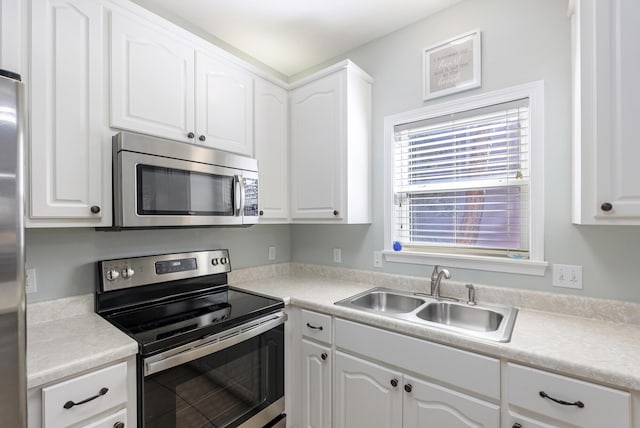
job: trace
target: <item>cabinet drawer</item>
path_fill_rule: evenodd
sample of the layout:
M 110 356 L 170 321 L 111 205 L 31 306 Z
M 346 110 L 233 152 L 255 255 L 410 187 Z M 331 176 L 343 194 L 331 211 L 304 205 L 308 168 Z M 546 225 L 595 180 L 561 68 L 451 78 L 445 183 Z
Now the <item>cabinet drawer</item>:
M 302 310 L 302 328 L 303 336 L 322 342 L 329 344 L 332 342 L 332 321 L 331 316 L 306 310 Z
M 507 399 L 510 406 L 516 406 L 564 422 L 573 426 L 579 426 L 583 428 L 598 428 L 607 426 L 619 428 L 631 427 L 630 416 L 630 403 L 631 397 L 629 393 L 566 377 L 514 364 L 509 362 L 506 371 Z M 541 391 L 556 399 L 571 403 L 580 402 L 584 404 L 583 408 L 573 405 L 563 405 L 541 396 Z
M 126 409 L 123 409 L 113 414 L 90 423 L 84 426 L 83 428 L 117 428 L 120 426 L 123 428 L 128 428 L 127 421 L 127 414 Z M 117 425 L 120 423 L 125 425 Z
M 496 401 L 500 400 L 500 363 L 497 359 L 484 356 L 392 332 L 336 318 L 335 337 L 336 347 L 351 351 L 394 366 L 426 376 L 430 378 L 492 399 Z
M 127 402 L 127 371 L 125 362 L 99 370 L 47 387 L 42 389 L 43 421 L 43 428 L 64 427 L 84 420 L 105 411 Z M 78 403 L 98 395 L 96 398 L 83 404 L 74 405 L 67 409 L 64 405 L 69 402 Z M 101 395 L 105 388 L 107 391 Z

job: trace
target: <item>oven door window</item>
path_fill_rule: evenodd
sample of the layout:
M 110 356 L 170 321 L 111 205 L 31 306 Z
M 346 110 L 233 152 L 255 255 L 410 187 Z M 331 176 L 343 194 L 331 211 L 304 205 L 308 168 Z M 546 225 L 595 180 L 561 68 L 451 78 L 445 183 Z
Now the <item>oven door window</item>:
M 143 406 L 145 428 L 180 428 L 235 427 L 249 419 L 284 396 L 284 326 L 282 325 L 260 335 L 236 345 L 193 361 L 144 377 Z
M 182 215 L 205 216 L 234 216 L 234 176 L 228 176 L 202 173 L 149 165 L 138 164 L 136 168 L 137 188 L 137 215 Z

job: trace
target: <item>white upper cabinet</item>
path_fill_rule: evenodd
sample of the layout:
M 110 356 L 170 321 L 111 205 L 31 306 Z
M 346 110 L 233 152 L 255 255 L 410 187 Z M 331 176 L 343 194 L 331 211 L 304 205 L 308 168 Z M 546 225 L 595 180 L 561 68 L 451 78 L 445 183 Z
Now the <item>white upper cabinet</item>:
M 193 141 L 195 129 L 194 108 L 194 71 L 195 49 L 172 34 L 135 18 L 112 12 L 111 17 L 111 126 L 181 141 Z
M 574 197 L 573 222 L 580 224 L 640 225 L 640 169 L 637 161 L 640 157 L 640 146 L 637 142 L 635 123 L 637 119 L 637 101 L 640 97 L 640 57 L 637 46 L 640 39 L 640 3 L 636 0 L 576 0 L 573 6 L 574 120 Z
M 215 55 L 199 50 L 196 45 L 163 28 L 113 12 L 111 22 L 111 126 L 181 141 L 207 145 L 219 149 L 253 156 L 253 77 L 250 73 Z
M 253 155 L 253 78 L 251 74 L 220 59 L 213 57 L 202 52 L 197 52 L 196 59 L 196 90 L 195 94 L 196 108 L 196 127 L 197 141 L 219 149 L 225 150 L 248 155 Z
M 370 132 L 371 77 L 347 60 L 296 83 L 291 94 L 291 190 L 292 218 L 294 222 L 307 223 L 371 223 L 371 137 Z
M 90 0 L 33 0 L 31 4 L 30 100 L 29 197 L 30 204 L 28 226 L 103 226 L 111 224 L 111 205 L 110 136 L 103 126 L 102 117 L 106 100 L 103 95 L 103 9 L 100 3 Z
M 23 41 L 21 35 L 21 6 L 25 0 L 0 0 L 0 69 L 6 70 L 20 74 L 22 73 L 21 50 Z
M 259 163 L 259 181 L 260 190 L 259 197 L 260 223 L 285 223 L 289 221 L 289 188 L 288 184 L 289 174 L 288 113 L 288 92 L 284 89 L 263 79 L 255 78 L 255 110 L 254 125 L 255 147 L 255 155 Z

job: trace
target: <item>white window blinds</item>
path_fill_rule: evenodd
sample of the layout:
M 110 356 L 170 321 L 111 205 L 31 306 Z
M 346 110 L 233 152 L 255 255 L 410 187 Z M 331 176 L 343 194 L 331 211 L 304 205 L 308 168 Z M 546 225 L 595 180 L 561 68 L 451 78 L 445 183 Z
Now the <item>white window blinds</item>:
M 486 254 L 528 256 L 529 246 L 529 98 L 524 98 L 508 102 L 394 126 L 394 160 L 393 168 L 394 208 L 393 234 L 395 240 L 410 248 Z

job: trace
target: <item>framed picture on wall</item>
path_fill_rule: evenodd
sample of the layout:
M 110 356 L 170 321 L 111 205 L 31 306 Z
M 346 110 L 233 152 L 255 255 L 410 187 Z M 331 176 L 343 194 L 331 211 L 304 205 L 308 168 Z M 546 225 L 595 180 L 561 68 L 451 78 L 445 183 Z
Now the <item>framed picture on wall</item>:
M 423 100 L 428 100 L 481 86 L 481 32 L 478 30 L 460 35 L 431 47 L 423 49 Z

